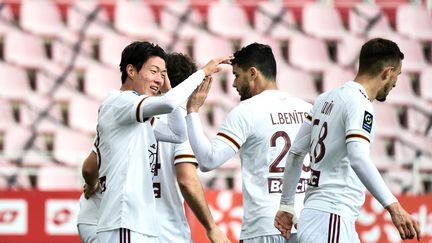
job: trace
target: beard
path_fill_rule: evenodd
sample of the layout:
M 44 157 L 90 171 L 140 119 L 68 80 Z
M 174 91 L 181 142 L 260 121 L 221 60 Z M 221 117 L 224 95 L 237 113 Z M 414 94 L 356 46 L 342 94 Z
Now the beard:
M 240 101 L 243 101 L 248 99 L 252 97 L 251 93 L 249 88 L 246 88 L 240 91 L 239 92 L 240 97 Z
M 378 92 L 376 99 L 377 100 L 381 102 L 384 102 L 389 93 L 391 88 L 390 85 L 386 85 L 380 92 Z

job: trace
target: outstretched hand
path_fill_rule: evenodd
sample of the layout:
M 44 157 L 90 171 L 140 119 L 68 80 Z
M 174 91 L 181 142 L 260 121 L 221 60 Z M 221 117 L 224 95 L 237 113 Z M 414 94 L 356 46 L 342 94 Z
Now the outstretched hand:
M 399 232 L 401 239 L 404 240 L 410 239 L 417 238 L 417 241 L 420 241 L 421 237 L 420 226 L 419 221 L 415 219 L 409 214 L 405 211 L 403 207 L 397 202 L 386 207 L 391 216 L 392 220 L 393 223 Z
M 281 234 L 284 238 L 289 239 L 291 234 L 291 230 L 293 226 L 293 215 L 287 212 L 279 210 L 275 216 L 274 225 L 281 233 Z
M 198 112 L 200 107 L 203 105 L 209 91 L 211 87 L 212 80 L 212 76 L 208 76 L 195 90 L 190 96 L 187 103 L 187 112 L 189 113 L 194 112 Z
M 231 56 L 226 56 L 213 59 L 210 61 L 202 68 L 205 73 L 205 76 L 209 76 L 220 71 L 222 69 L 218 66 L 221 64 L 230 64 L 232 59 L 233 59 L 233 56 L 229 55 Z

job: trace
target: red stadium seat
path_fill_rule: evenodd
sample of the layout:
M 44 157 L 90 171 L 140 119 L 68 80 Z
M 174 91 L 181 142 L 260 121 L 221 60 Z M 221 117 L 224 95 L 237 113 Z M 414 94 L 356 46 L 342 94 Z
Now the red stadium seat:
M 194 55 L 194 59 L 198 66 L 205 65 L 212 58 L 223 55 L 229 55 L 233 53 L 233 48 L 231 42 L 225 39 L 220 38 L 213 35 L 208 34 L 204 34 L 195 40 L 195 42 L 193 51 Z
M 77 33 L 82 31 L 86 38 L 94 39 L 98 39 L 102 38 L 103 34 L 110 29 L 109 24 L 109 19 L 107 11 L 99 5 L 97 1 L 74 1 L 72 5 L 67 9 L 67 25 L 69 29 Z M 94 14 L 94 18 L 91 18 L 92 14 Z M 88 20 L 87 25 L 86 22 L 87 18 Z
M 355 77 L 355 73 L 352 70 L 335 65 L 333 65 L 325 70 L 323 74 L 322 87 L 322 91 L 325 92 L 343 85 L 344 84 L 348 81 L 353 81 Z
M 360 36 L 364 36 L 370 38 L 392 36 L 394 32 L 391 27 L 387 16 L 381 9 L 378 5 L 367 3 L 360 3 L 350 10 L 349 15 L 349 28 L 351 32 L 355 34 Z
M 79 171 L 75 168 L 70 168 L 62 166 L 47 166 L 39 169 L 37 175 L 37 189 L 45 191 L 56 190 L 82 190 L 82 184 L 80 179 L 80 175 Z
M 67 31 L 62 21 L 62 18 L 59 10 L 57 7 L 55 2 L 50 0 L 40 0 L 36 1 L 30 0 L 24 0 L 21 2 L 20 15 L 20 25 L 23 29 L 42 37 L 52 39 L 57 36 L 62 32 Z
M 54 159 L 60 162 L 73 167 L 78 168 L 86 157 L 91 151 L 93 140 L 91 136 L 75 131 L 68 129 L 58 129 L 54 135 L 53 144 L 53 155 Z
M 397 6 L 396 24 L 396 28 L 399 33 L 406 36 L 418 41 L 427 42 L 432 42 L 432 17 L 428 11 L 425 7 L 411 4 L 406 4 Z
M 156 23 L 156 19 L 152 10 L 149 5 L 142 1 L 118 1 L 114 10 L 114 25 L 115 29 L 122 33 L 134 38 L 145 39 L 150 39 L 161 31 Z
M 318 97 L 318 93 L 315 87 L 314 80 L 312 75 L 306 72 L 292 68 L 293 67 L 285 67 L 287 68 L 277 70 L 277 84 L 279 89 L 287 92 L 295 96 L 303 99 L 311 103 Z
M 4 131 L 7 130 L 8 127 L 13 125 L 16 124 L 13 112 L 13 108 L 10 102 L 2 98 L 0 98 L 0 118 L 1 116 L 0 123 L 0 131 Z
M 76 129 L 81 132 L 93 135 L 96 134 L 96 128 L 98 117 L 98 110 L 100 105 L 100 101 L 95 101 L 90 99 L 85 96 L 75 96 L 71 101 L 68 108 L 68 117 L 69 121 L 68 123 L 71 128 Z
M 402 67 L 403 72 L 418 74 L 422 71 L 422 69 L 426 67 L 426 60 L 422 48 L 421 44 L 417 41 L 410 39 L 404 38 L 400 36 L 394 36 L 389 38 L 391 40 L 398 44 L 399 47 L 404 54 L 403 66 Z
M 106 98 L 107 95 L 110 90 L 118 90 L 122 84 L 121 79 L 121 74 L 118 69 L 110 68 L 99 64 L 95 64 L 90 67 L 85 73 L 84 80 L 84 92 L 90 96 L 100 101 Z
M 14 100 L 21 101 L 25 99 L 30 92 L 31 94 L 31 89 L 27 74 L 25 70 L 17 66 L 12 65 L 5 63 L 0 63 L 0 72 L 3 78 L 0 79 L 0 93 L 1 97 L 10 100 Z
M 32 69 L 38 69 L 42 67 L 47 60 L 47 55 L 45 52 L 43 40 L 35 36 L 16 30 L 9 32 L 5 37 L 4 42 L 4 57 L 7 62 L 21 66 L 25 68 Z
M 188 4 L 184 2 L 176 1 L 165 4 L 161 12 L 160 19 L 160 27 L 164 30 L 170 33 L 176 34 L 182 39 L 194 39 L 200 35 L 204 28 L 204 22 L 203 18 L 198 11 Z
M 234 3 L 218 2 L 212 2 L 208 7 L 207 24 L 209 31 L 221 36 L 227 38 L 234 40 L 240 40 L 243 36 L 248 34 L 253 30 L 250 25 L 245 11 L 239 6 Z M 229 26 L 229 28 L 226 27 Z
M 103 33 L 103 37 L 100 42 L 100 61 L 105 64 L 113 68 L 119 68 L 120 61 L 122 52 L 125 47 L 134 41 L 133 38 L 118 34 L 111 31 L 107 31 Z
M 290 63 L 294 66 L 309 72 L 317 73 L 321 73 L 331 65 L 330 58 L 326 46 L 324 42 L 318 39 L 311 37 L 301 35 L 297 35 L 291 39 L 288 51 L 288 58 Z
M 371 146 L 370 156 L 371 156 L 372 161 L 380 172 L 384 172 L 394 168 L 398 166 L 397 165 L 394 160 L 394 159 L 390 157 L 389 152 L 388 154 L 390 144 L 389 141 L 384 139 L 380 137 L 376 137 L 375 140 Z
M 337 44 L 337 51 L 336 55 L 337 63 L 345 67 L 353 67 L 358 68 L 358 64 L 357 66 L 359 54 L 362 46 L 365 42 L 366 41 L 363 37 L 351 34 L 347 33 L 349 34 L 344 35 L 341 39 Z
M 339 41 L 346 32 L 343 25 L 342 20 L 339 14 L 335 8 L 331 6 L 320 3 L 311 3 L 305 5 L 303 9 L 302 22 L 302 28 L 304 32 L 317 38 L 322 39 L 326 41 Z
M 429 102 L 432 102 L 432 66 L 426 66 L 422 71 L 419 78 L 419 89 L 421 98 L 422 98 Z
M 298 34 L 299 30 L 293 14 L 289 9 L 285 8 L 283 4 L 278 2 L 268 1 L 259 2 L 255 10 L 255 30 L 260 33 L 271 37 L 277 40 L 288 40 L 294 35 Z

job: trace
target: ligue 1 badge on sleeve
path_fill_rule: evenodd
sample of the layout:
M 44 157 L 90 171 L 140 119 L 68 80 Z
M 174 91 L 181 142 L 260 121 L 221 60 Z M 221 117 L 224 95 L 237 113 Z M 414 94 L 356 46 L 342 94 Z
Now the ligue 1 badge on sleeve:
M 365 111 L 364 116 L 362 128 L 365 130 L 370 133 L 372 128 L 373 120 L 373 115 L 367 111 Z

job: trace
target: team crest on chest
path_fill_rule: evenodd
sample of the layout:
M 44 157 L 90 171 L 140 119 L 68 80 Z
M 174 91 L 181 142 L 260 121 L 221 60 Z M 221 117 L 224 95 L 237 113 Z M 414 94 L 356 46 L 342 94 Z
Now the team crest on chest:
M 370 133 L 372 128 L 373 120 L 373 115 L 367 111 L 365 111 L 364 116 L 362 128 L 365 130 Z

